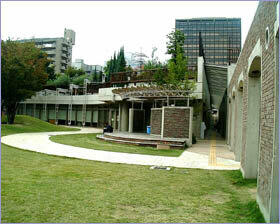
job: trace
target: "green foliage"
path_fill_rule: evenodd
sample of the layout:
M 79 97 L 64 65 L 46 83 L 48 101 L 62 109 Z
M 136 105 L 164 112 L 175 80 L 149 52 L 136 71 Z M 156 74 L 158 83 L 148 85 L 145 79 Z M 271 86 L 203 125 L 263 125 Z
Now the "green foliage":
M 180 51 L 180 49 L 178 46 L 175 60 L 171 59 L 168 62 L 168 74 L 166 80 L 167 85 L 172 89 L 176 89 L 189 91 L 190 94 L 195 88 L 195 82 L 189 80 L 189 72 L 187 68 L 187 60 Z
M 2 86 L 1 93 L 2 97 L 1 104 L 2 108 L 6 108 L 8 123 L 13 124 L 16 112 L 19 102 L 31 97 L 37 91 L 41 90 L 47 81 L 48 77 L 47 68 L 49 64 L 49 60 L 47 58 L 47 54 L 36 48 L 34 42 L 22 43 L 15 41 L 8 40 L 1 42 L 1 88 Z
M 166 64 L 162 63 L 159 61 L 152 60 L 148 60 L 144 65 L 144 70 L 155 69 L 159 69 L 159 68 L 161 69 L 166 68 Z
M 71 80 L 66 74 L 57 74 L 57 78 L 54 80 L 50 80 L 47 82 L 47 86 L 53 86 L 57 88 L 68 88 Z
M 244 186 L 251 187 L 256 186 L 257 182 L 257 180 L 255 179 L 244 179 L 240 170 L 236 171 L 238 172 L 226 173 L 225 176 L 226 174 L 229 179 L 230 179 L 232 184 L 238 186 L 242 187 L 240 186 L 246 187 Z
M 75 77 L 77 77 L 85 74 L 85 72 L 81 69 L 77 69 L 73 67 L 69 66 L 70 67 L 66 67 L 68 68 L 66 69 L 64 74 L 65 74 L 71 79 Z
M 177 54 L 180 54 L 180 52 L 183 56 L 184 58 L 184 51 L 183 47 L 185 38 L 184 34 L 179 30 L 174 30 L 176 31 L 173 31 L 169 34 L 167 36 L 168 40 L 167 45 L 167 54 L 170 54 L 171 56 L 171 60 L 176 63 Z
M 48 80 L 55 80 L 56 78 L 54 65 L 50 65 L 50 61 L 46 71 L 48 75 Z
M 47 86 L 51 86 L 57 88 L 68 88 L 70 83 L 74 83 L 73 84 L 82 86 L 84 83 L 84 79 L 88 79 L 92 81 L 96 78 L 98 80 L 100 75 L 96 73 L 97 74 L 92 75 L 88 75 L 81 69 L 77 69 L 73 67 L 69 66 L 66 70 L 64 74 L 56 74 L 56 79 L 52 80 L 50 80 L 47 82 Z
M 84 74 L 73 78 L 71 83 L 75 84 L 76 85 L 82 86 L 84 83 L 84 79 L 86 79 L 91 78 L 86 74 Z
M 125 70 L 127 72 L 132 72 L 133 70 L 131 66 L 130 65 L 126 67 Z
M 162 86 L 167 84 L 167 77 L 168 73 L 162 69 L 160 69 L 156 71 L 154 75 L 154 79 L 158 86 Z
M 119 54 L 118 53 L 117 64 L 118 72 L 124 72 L 126 67 L 126 64 L 124 52 L 124 47 L 121 47 Z
M 108 61 L 106 62 L 106 66 L 104 68 L 104 72 L 109 78 L 112 73 L 121 72 L 125 72 L 126 70 L 126 64 L 124 52 L 124 47 L 121 47 L 119 52 L 118 53 L 116 57 L 116 52 L 114 52 L 113 60 L 112 58 Z
M 183 47 L 184 43 L 184 35 L 180 30 L 176 30 L 171 32 L 171 33 L 167 35 L 168 39 L 167 46 L 167 54 L 171 54 L 171 58 L 172 59 L 168 60 L 167 67 L 168 71 L 167 74 L 164 70 L 160 70 L 154 74 L 154 78 L 157 84 L 157 85 L 167 87 L 168 89 L 179 90 L 186 90 L 190 94 L 195 88 L 195 83 L 189 79 L 191 72 L 187 68 L 187 60 L 184 55 L 184 51 Z M 149 67 L 153 63 L 148 63 Z

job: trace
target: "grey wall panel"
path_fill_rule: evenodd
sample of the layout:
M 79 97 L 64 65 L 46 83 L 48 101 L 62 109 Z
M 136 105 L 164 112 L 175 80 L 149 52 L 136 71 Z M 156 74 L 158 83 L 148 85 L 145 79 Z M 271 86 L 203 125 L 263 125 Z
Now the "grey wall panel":
M 78 111 L 77 114 L 77 121 L 81 121 L 82 123 L 82 111 Z

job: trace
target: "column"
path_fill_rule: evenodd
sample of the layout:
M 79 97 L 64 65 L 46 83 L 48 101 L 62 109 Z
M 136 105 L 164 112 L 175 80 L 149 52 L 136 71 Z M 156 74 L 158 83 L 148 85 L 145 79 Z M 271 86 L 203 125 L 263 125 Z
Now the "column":
M 133 131 L 133 126 L 134 114 L 134 110 L 135 109 L 131 108 L 129 110 L 129 133 L 132 133 Z
M 121 131 L 127 132 L 128 130 L 129 113 L 128 105 L 127 102 L 123 102 L 121 105 Z

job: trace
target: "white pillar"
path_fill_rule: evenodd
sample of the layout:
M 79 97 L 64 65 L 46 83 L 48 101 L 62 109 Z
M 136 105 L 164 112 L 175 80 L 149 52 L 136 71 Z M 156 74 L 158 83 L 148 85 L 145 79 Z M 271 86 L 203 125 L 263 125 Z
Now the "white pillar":
M 127 102 L 123 102 L 121 106 L 121 131 L 126 131 L 124 132 L 128 131 L 128 125 L 129 115 L 129 111 Z
M 129 133 L 132 133 L 133 131 L 133 126 L 134 114 L 134 110 L 135 109 L 131 108 L 129 110 Z
M 119 103 L 119 111 L 118 118 L 119 116 L 118 123 L 118 131 L 121 131 L 121 103 Z
M 235 148 L 235 159 L 236 161 L 240 161 L 241 160 L 242 144 L 242 126 L 243 114 L 243 110 L 242 106 L 243 106 L 242 102 L 243 98 L 243 94 L 242 91 L 238 90 L 237 92 L 236 101 L 237 110 L 237 114 L 236 121 L 237 119 L 236 125 L 237 123 L 236 131 Z

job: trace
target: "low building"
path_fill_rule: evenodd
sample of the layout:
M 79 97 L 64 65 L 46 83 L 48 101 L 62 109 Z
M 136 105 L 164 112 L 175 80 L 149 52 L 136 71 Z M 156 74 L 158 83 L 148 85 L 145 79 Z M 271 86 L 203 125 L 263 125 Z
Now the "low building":
M 68 66 L 71 66 L 72 60 L 72 48 L 74 44 L 75 46 L 75 33 L 74 31 L 69 29 L 65 29 L 64 32 L 64 37 L 52 38 L 36 38 L 20 40 L 18 41 L 23 42 L 35 42 L 35 45 L 42 50 L 47 53 L 48 57 L 52 62 L 51 65 L 54 66 L 55 73 L 64 73 Z
M 116 93 L 115 90 L 126 88 L 130 91 L 144 86 L 149 87 L 153 80 L 148 78 L 148 76 L 153 77 L 154 70 L 150 70 L 151 74 L 146 71 L 142 72 L 125 72 L 121 75 L 120 73 L 116 73 L 120 79 L 114 79 L 114 75 L 108 83 L 91 83 L 86 81 L 83 87 L 70 85 L 69 89 L 56 89 L 56 91 L 46 90 L 37 93 L 37 95 L 21 103 L 18 112 L 20 114 L 25 114 L 57 124 L 76 124 L 99 127 L 103 127 L 105 123 L 111 124 L 115 130 L 134 132 L 135 130 L 145 132 L 145 128 L 151 124 L 152 109 L 168 107 L 165 111 L 174 113 L 173 109 L 177 109 L 185 114 L 185 111 L 181 110 L 182 105 L 186 106 L 190 108 L 194 102 L 189 98 L 194 97 L 199 107 L 202 107 L 204 100 L 206 105 L 210 105 L 207 101 L 208 97 L 205 97 L 203 92 L 205 88 L 203 83 L 206 79 L 202 77 L 203 73 L 194 78 L 196 79 L 196 89 L 191 95 L 187 96 L 184 91 L 179 92 L 175 91 L 169 94 L 161 90 L 153 95 L 149 89 L 144 94 L 142 90 L 125 94 L 121 93 Z M 191 144 L 192 133 L 198 137 L 200 136 L 200 127 L 203 117 L 202 109 L 193 114 L 188 110 L 187 114 L 193 118 L 187 125 L 191 125 L 192 131 L 187 133 L 190 144 Z M 141 127 L 136 125 L 137 121 L 141 118 Z M 137 110 L 141 110 L 142 115 L 140 116 Z M 190 103 L 181 104 L 182 101 Z M 132 117 L 131 113 L 135 114 Z M 179 115 L 178 119 L 182 118 Z
M 75 62 L 72 63 L 72 67 L 76 68 L 77 69 L 81 69 L 87 73 L 88 74 L 94 74 L 95 72 L 99 73 L 103 71 L 103 67 L 100 65 L 89 65 L 85 64 L 83 59 L 76 59 Z

